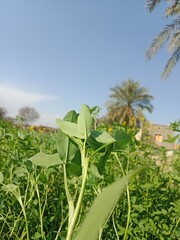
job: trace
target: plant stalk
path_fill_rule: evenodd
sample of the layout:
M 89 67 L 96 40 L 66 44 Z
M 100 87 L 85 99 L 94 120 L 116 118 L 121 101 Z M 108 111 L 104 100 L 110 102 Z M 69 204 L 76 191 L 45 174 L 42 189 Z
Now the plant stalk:
M 73 235 L 75 227 L 77 223 L 79 214 L 81 207 L 84 193 L 85 189 L 86 182 L 87 176 L 88 167 L 89 159 L 85 157 L 85 154 L 83 153 L 81 154 L 82 158 L 81 160 L 82 162 L 82 182 L 80 192 L 77 203 L 72 220 L 70 223 L 67 234 L 66 240 L 72 240 Z
M 40 225 L 42 240 L 44 240 L 45 239 L 43 227 L 43 215 L 42 211 L 41 202 L 39 191 L 39 189 L 37 184 L 37 182 L 35 187 L 38 199 L 39 209 L 40 224 Z
M 66 165 L 64 162 L 63 167 L 64 182 L 64 186 L 65 190 L 68 203 L 69 207 L 69 211 L 68 226 L 68 230 L 70 226 L 70 224 L 74 215 L 74 203 L 71 195 L 68 188 L 67 180 Z
M 130 198 L 130 194 L 128 184 L 127 185 L 127 193 L 128 207 L 128 214 L 127 218 L 126 227 L 124 235 L 123 240 L 126 240 L 128 232 L 129 225 L 130 221 L 131 207 Z

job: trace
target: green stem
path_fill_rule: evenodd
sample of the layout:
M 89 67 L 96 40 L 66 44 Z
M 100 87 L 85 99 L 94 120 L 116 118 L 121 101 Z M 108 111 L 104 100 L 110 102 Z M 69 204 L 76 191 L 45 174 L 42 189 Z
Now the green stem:
M 125 174 L 121 163 L 117 155 L 117 153 L 113 153 L 116 158 L 119 165 L 122 173 L 123 175 L 124 177 L 125 175 Z
M 18 199 L 20 206 L 21 204 L 22 211 L 25 219 L 26 231 L 27 236 L 27 240 L 30 240 L 29 231 L 28 222 L 25 208 L 24 204 L 23 204 L 21 196 L 19 195 L 20 196 L 16 198 Z
M 102 239 L 102 235 L 103 229 L 104 228 L 100 227 L 99 232 L 98 240 L 101 240 Z
M 55 240 L 59 240 L 57 239 L 59 238 L 62 227 L 66 221 L 68 217 L 68 216 L 67 214 L 65 218 L 64 219 L 63 211 L 61 211 L 61 223 L 58 230 L 56 235 Z M 63 202 L 61 202 L 61 209 L 63 209 Z
M 10 189 L 9 189 L 11 193 L 15 196 L 19 203 L 21 207 L 24 217 L 25 221 L 26 229 L 27 240 L 30 240 L 29 231 L 28 222 L 26 212 L 25 206 L 22 200 L 21 193 L 20 195 L 20 190 L 18 187 L 18 192 L 13 191 Z
M 106 144 L 105 144 L 100 147 L 93 152 L 89 157 L 89 159 L 93 158 L 93 156 L 101 150 L 105 148 L 109 145 L 113 143 L 114 142 Z
M 68 230 L 70 226 L 70 224 L 71 223 L 74 213 L 74 203 L 71 195 L 68 188 L 67 180 L 66 165 L 64 162 L 63 167 L 64 182 L 64 186 L 67 199 L 69 207 L 69 212 L 68 217 L 69 215 L 68 222 Z
M 114 212 L 112 215 L 112 219 L 113 225 L 115 232 L 117 240 L 119 240 L 119 238 L 117 230 L 115 223 L 114 214 L 115 216 Z
M 128 232 L 128 230 L 130 222 L 131 207 L 130 198 L 130 194 L 128 184 L 127 185 L 127 191 L 126 189 L 127 193 L 128 207 L 128 213 L 126 225 L 125 231 L 124 235 L 123 240 L 126 240 Z M 124 177 L 125 173 L 123 169 L 122 165 L 117 155 L 117 153 L 114 153 L 115 156 L 117 160 L 120 167 L 121 171 Z M 129 165 L 129 153 L 128 155 L 127 167 L 127 171 L 128 171 Z M 128 149 L 128 154 L 129 152 L 129 147 Z
M 6 224 L 8 228 L 11 229 L 11 227 L 9 223 L 7 222 L 8 216 L 11 212 L 10 208 L 9 210 L 5 217 L 1 214 L 0 215 L 3 220 L 3 224 L 0 232 L 0 236 L 4 237 L 3 236 L 3 229 Z M 15 236 L 17 240 L 21 240 L 20 239 L 17 234 L 14 230 L 15 226 L 13 226 L 13 228 L 10 233 L 10 237 L 13 237 L 14 234 L 14 238 Z M 20 217 L 21 212 L 19 215 Z
M 85 157 L 85 151 L 82 150 L 81 154 L 82 168 L 82 182 L 80 192 L 76 206 L 72 220 L 70 223 L 67 234 L 66 240 L 72 240 L 73 235 L 75 227 L 77 223 L 79 214 L 81 207 L 84 194 L 86 182 L 87 177 L 87 173 L 88 169 L 89 159 Z M 84 148 L 85 150 L 85 147 Z
M 128 207 L 128 214 L 127 218 L 126 227 L 123 240 L 126 240 L 128 232 L 129 225 L 130 221 L 131 207 L 130 198 L 130 194 L 129 189 L 127 184 L 127 193 Z
M 40 224 L 41 234 L 42 240 L 44 240 L 45 239 L 43 227 L 43 215 L 41 205 L 41 201 L 39 191 L 39 189 L 37 184 L 37 182 L 35 187 L 38 199 L 39 208 L 39 212 Z
M 130 147 L 128 143 L 127 149 L 128 147 L 127 158 L 127 165 L 126 169 L 127 173 L 129 171 L 129 167 L 130 153 L 130 148 L 129 150 Z

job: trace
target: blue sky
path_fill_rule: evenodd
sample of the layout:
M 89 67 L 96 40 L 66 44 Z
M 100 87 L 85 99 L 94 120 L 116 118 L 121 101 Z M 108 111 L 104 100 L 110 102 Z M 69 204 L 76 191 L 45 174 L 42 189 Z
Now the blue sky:
M 164 27 L 168 23 L 164 16 L 165 3 L 160 4 L 153 13 L 149 14 L 145 7 L 146 1 L 94 0 L 30 0 L 0 0 L 0 105 L 8 110 L 8 115 L 15 116 L 19 108 L 25 106 L 35 107 L 39 112 L 41 117 L 38 123 L 56 126 L 55 119 L 58 117 L 62 118 L 68 111 L 74 109 L 80 112 L 81 105 L 86 104 L 92 107 L 97 105 L 101 107 L 100 117 L 106 113 L 105 104 L 110 93 L 110 88 L 129 78 L 139 81 L 143 87 L 147 87 L 154 98 L 153 102 L 154 110 L 152 114 L 145 114 L 151 123 L 168 124 L 180 118 L 178 106 L 180 102 L 180 69 L 178 63 L 167 81 L 161 80 L 161 74 L 169 55 L 166 48 L 161 49 L 157 55 L 149 62 L 144 57 L 146 51 L 152 40 Z

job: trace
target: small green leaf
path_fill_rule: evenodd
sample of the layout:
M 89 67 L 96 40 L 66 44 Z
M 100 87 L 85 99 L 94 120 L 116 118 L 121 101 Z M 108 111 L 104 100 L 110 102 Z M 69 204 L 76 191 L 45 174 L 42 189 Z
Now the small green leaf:
M 67 169 L 72 175 L 76 176 L 80 176 L 82 173 L 82 169 L 80 165 L 73 163 L 67 163 Z
M 59 131 L 56 138 L 57 148 L 60 158 L 63 162 L 71 161 L 74 157 L 78 149 L 77 145 L 78 144 L 71 140 L 62 130 L 59 130 Z M 71 111 L 67 113 L 64 118 L 64 121 L 76 123 L 77 121 L 77 115 L 75 111 Z
M 72 158 L 70 163 L 68 160 L 67 165 L 67 169 L 72 175 L 79 176 L 82 174 L 81 158 L 81 154 L 79 150 L 78 150 L 74 156 L 73 160 Z
M 70 111 L 65 115 L 65 116 L 63 120 L 65 121 L 77 123 L 77 119 L 78 115 L 74 110 Z
M 167 215 L 167 211 L 164 209 L 162 209 L 161 212 L 165 215 Z
M 15 192 L 17 190 L 18 186 L 14 184 L 10 184 L 12 183 L 5 185 L 3 185 L 1 189 L 7 192 Z
M 172 136 L 169 134 L 167 134 L 167 139 L 164 139 L 163 142 L 172 143 L 174 143 L 179 139 L 179 135 Z
M 151 183 L 146 183 L 141 186 L 143 189 L 149 189 L 153 186 L 152 185 Z
M 100 158 L 99 165 L 98 166 L 98 170 L 101 175 L 102 175 L 103 172 L 107 161 L 110 155 L 113 148 L 113 144 L 111 144 L 107 146 L 105 150 L 105 152 Z
M 53 166 L 55 165 L 62 164 L 62 162 L 60 158 L 59 159 L 59 154 L 57 153 L 51 155 L 41 152 L 39 153 L 38 153 L 29 159 L 34 164 L 38 166 L 47 167 Z
M 18 177 L 23 177 L 27 172 L 27 171 L 24 166 L 20 166 L 22 167 L 17 167 L 15 171 L 14 170 L 14 174 Z
M 2 172 L 0 172 L 0 183 L 3 183 L 4 179 L 4 176 Z
M 85 105 L 83 105 L 79 116 L 78 119 L 78 127 L 80 132 L 85 138 L 86 140 L 87 138 L 90 134 L 92 125 L 92 117 L 88 107 Z
M 98 178 L 103 179 L 103 178 L 99 173 L 97 167 L 95 165 L 91 165 L 91 170 L 93 175 Z
M 114 142 L 115 142 L 115 140 L 111 135 L 106 132 L 104 132 L 92 131 L 91 134 L 92 137 L 98 142 L 106 144 L 110 144 Z
M 80 131 L 77 124 L 76 123 L 68 122 L 63 120 L 57 119 L 56 121 L 62 131 L 66 134 L 71 137 L 75 137 L 77 138 L 84 139 L 84 137 L 83 135 Z
M 41 183 L 46 184 L 48 183 L 48 178 L 46 174 L 42 173 L 40 174 L 38 179 Z
M 96 240 L 97 238 L 100 227 L 102 227 L 108 218 L 110 214 L 114 208 L 118 200 L 122 194 L 127 184 L 127 183 L 131 178 L 133 176 L 141 170 L 139 169 L 137 170 L 132 172 L 113 183 L 104 189 L 102 191 L 99 195 L 95 200 L 80 229 L 75 238 L 75 240 L 85 240 L 83 239 L 90 240 Z
M 78 148 L 76 144 L 64 133 L 60 130 L 59 131 L 59 132 L 56 138 L 57 148 L 60 158 L 63 162 L 71 161 L 74 157 L 76 153 L 78 150 Z
M 34 239 L 38 239 L 41 238 L 41 234 L 38 232 L 36 232 L 34 236 L 36 238 Z
M 93 150 L 97 150 L 98 149 L 102 146 L 103 146 L 103 144 L 98 142 L 90 135 L 87 140 L 87 142 L 89 145 L 90 146 L 91 146 Z M 104 152 L 104 149 L 103 149 L 99 152 Z
M 156 230 L 156 226 L 151 218 L 150 220 L 149 218 L 149 222 L 153 230 L 154 233 Z
M 130 135 L 123 131 L 118 130 L 115 132 L 115 136 L 114 137 L 116 141 L 115 145 L 115 149 L 118 149 L 116 150 L 122 149 L 125 145 L 129 143 L 131 139 Z

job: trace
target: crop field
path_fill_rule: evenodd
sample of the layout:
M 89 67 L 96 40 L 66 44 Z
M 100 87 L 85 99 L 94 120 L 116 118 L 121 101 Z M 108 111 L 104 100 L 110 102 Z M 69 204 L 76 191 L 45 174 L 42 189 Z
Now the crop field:
M 34 128 L 21 125 L 15 125 L 0 119 L 0 239 L 5 240 L 28 240 L 32 239 L 53 240 L 63 239 L 90 240 L 100 239 L 105 240 L 126 240 L 180 240 L 180 200 L 179 181 L 180 154 L 177 149 L 171 157 L 171 167 L 167 169 L 168 159 L 165 148 L 158 148 L 144 139 L 140 142 L 135 139 L 136 129 L 116 124 L 112 126 L 101 125 L 96 127 L 92 115 L 92 110 L 83 104 L 80 114 L 71 111 L 61 120 L 57 119 L 57 129 L 53 130 L 39 127 Z M 159 167 L 156 163 L 155 158 L 162 163 Z

